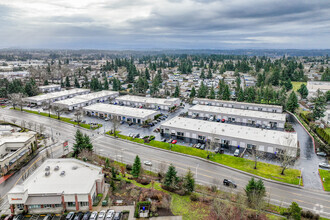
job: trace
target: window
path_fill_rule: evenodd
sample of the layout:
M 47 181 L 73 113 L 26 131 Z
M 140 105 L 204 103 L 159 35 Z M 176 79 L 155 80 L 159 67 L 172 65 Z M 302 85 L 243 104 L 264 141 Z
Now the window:
M 75 207 L 76 206 L 75 202 L 68 202 L 67 205 L 68 203 L 68 207 Z
M 36 209 L 41 208 L 41 205 L 29 205 L 29 207 L 27 208 L 32 209 Z
M 44 203 L 43 208 L 52 208 L 52 205 L 50 204 L 45 204 Z
M 262 111 L 262 108 L 258 108 L 258 111 Z
M 177 132 L 177 136 L 184 136 L 184 133 L 182 132 Z
M 87 202 L 80 202 L 80 206 L 82 207 L 87 206 L 89 206 L 89 203 Z
M 205 136 L 198 135 L 198 139 L 200 140 L 204 140 L 205 138 Z
M 55 204 L 55 206 L 54 204 L 55 208 L 60 207 L 62 207 L 62 204 Z
M 23 210 L 24 206 L 24 204 L 18 204 L 16 205 L 18 209 Z
M 256 149 L 256 145 L 248 144 L 247 145 L 247 149 Z

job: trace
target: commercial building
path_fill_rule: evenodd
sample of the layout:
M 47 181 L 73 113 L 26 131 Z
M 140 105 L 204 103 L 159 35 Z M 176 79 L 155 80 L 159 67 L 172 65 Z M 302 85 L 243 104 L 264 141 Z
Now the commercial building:
M 48 93 L 52 92 L 61 91 L 61 85 L 57 84 L 51 84 L 53 85 L 39 86 L 39 91 L 42 93 Z
M 222 147 L 229 148 L 237 148 L 238 146 L 242 148 L 254 148 L 259 151 L 271 154 L 280 154 L 286 151 L 292 156 L 296 156 L 298 145 L 297 133 L 263 129 L 251 127 L 240 126 L 224 123 L 220 123 L 194 119 L 182 117 L 177 117 L 165 122 L 160 126 L 162 135 L 164 136 L 183 140 L 184 142 L 201 143 L 205 143 L 209 140 Z
M 48 159 L 40 166 L 21 184 L 14 186 L 8 193 L 8 200 L 12 213 L 16 213 L 24 210 L 30 213 L 60 213 L 65 210 L 70 211 L 80 211 L 92 210 L 93 203 L 96 198 L 98 193 L 103 193 L 105 184 L 104 181 L 104 175 L 102 172 L 102 168 L 76 159 Z
M 197 104 L 215 106 L 230 108 L 243 109 L 257 111 L 269 112 L 278 113 L 282 113 L 283 111 L 283 107 L 281 106 L 275 105 L 259 104 L 253 103 L 239 102 L 233 101 L 219 100 L 211 99 L 199 98 L 195 98 L 193 102 L 193 104 Z
M 118 96 L 119 96 L 119 92 L 113 91 L 104 90 L 98 92 L 86 94 L 87 95 L 81 95 L 68 99 L 57 101 L 52 104 L 69 110 L 73 110 L 82 107 L 86 106 L 100 102 L 102 102 L 113 99 Z
M 197 117 L 204 117 L 211 118 L 211 120 L 223 120 L 226 122 L 234 123 L 244 125 L 259 126 L 272 129 L 281 128 L 279 129 L 284 129 L 286 119 L 286 115 L 283 113 L 279 113 L 265 112 L 255 111 L 240 109 L 220 107 L 215 106 L 201 105 L 196 105 L 188 109 L 188 115 L 194 118 Z
M 319 90 L 324 93 L 325 93 L 330 90 L 330 82 L 324 81 L 308 81 L 307 83 L 307 87 L 309 94 L 308 92 L 308 97 L 309 99 L 315 97 L 316 95 L 317 90 Z
M 177 106 L 181 103 L 179 98 L 175 98 L 163 99 L 159 98 L 143 97 L 139 96 L 125 95 L 126 96 L 121 96 L 116 98 L 116 102 L 119 104 L 122 104 L 126 106 L 140 107 L 153 109 L 162 110 L 170 110 L 172 107 Z
M 0 136 L 0 176 L 7 174 L 14 166 L 25 158 L 28 154 L 32 153 L 32 148 L 37 146 L 37 142 L 36 133 L 31 131 L 27 132 L 12 132 L 14 133 L 8 132 L 3 132 Z
M 88 116 L 94 116 L 104 118 L 111 118 L 116 117 L 120 120 L 124 121 L 131 122 L 138 124 L 142 124 L 146 121 L 149 120 L 153 120 L 156 115 L 159 114 L 157 111 L 146 109 L 135 108 L 124 106 L 106 104 L 98 103 L 93 105 L 85 107 L 83 109 Z
M 24 102 L 31 104 L 38 105 L 43 105 L 44 103 L 51 102 L 51 103 L 57 101 L 66 99 L 71 98 L 78 95 L 88 94 L 91 91 L 88 89 L 81 89 L 77 88 L 75 89 L 68 90 L 57 92 L 49 93 L 41 95 L 24 98 Z

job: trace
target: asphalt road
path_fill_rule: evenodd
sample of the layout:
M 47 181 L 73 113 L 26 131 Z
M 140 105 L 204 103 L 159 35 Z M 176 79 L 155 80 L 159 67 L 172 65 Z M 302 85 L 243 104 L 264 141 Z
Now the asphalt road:
M 95 131 L 83 130 L 83 132 L 91 136 L 95 151 L 99 154 L 109 157 L 122 162 L 132 164 L 136 155 L 139 155 L 142 161 L 146 160 L 151 161 L 153 165 L 151 168 L 144 166 L 145 169 L 159 170 L 160 169 L 166 170 L 169 164 L 173 164 L 177 169 L 179 174 L 184 174 L 189 168 L 195 173 L 196 181 L 202 184 L 212 184 L 217 183 L 220 189 L 224 189 L 221 183 L 224 178 L 228 178 L 234 180 L 238 186 L 238 190 L 242 190 L 252 176 L 222 166 L 210 163 L 204 160 L 157 149 L 158 148 L 151 148 L 134 143 L 121 140 L 99 134 Z M 298 188 L 271 181 L 265 180 L 264 183 L 268 193 L 267 200 L 274 204 L 284 206 L 289 206 L 293 200 L 298 203 L 301 207 L 318 213 L 322 216 L 330 218 L 330 193 L 318 190 L 314 190 L 301 187 Z M 0 117 L 10 121 L 13 117 L 18 120 L 17 125 L 20 120 L 31 121 L 38 124 L 44 124 L 46 127 L 46 133 L 52 134 L 62 140 L 68 140 L 71 148 L 76 128 L 72 125 L 68 124 L 41 116 L 12 110 L 0 109 Z

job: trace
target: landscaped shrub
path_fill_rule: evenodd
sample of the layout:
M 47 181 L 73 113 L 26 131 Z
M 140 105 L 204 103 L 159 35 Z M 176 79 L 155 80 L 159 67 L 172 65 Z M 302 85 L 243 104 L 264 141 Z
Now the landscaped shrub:
M 126 166 L 126 170 L 131 171 L 132 169 L 132 165 L 128 164 Z
M 146 185 L 150 184 L 151 180 L 146 178 L 140 178 L 136 180 L 137 182 L 143 185 Z
M 308 219 L 317 220 L 321 217 L 319 215 L 312 212 L 308 210 L 306 211 L 302 211 L 301 214 L 302 217 Z
M 196 193 L 192 193 L 190 196 L 190 200 L 193 201 L 199 201 L 199 197 Z
M 151 141 L 155 139 L 155 136 L 152 135 L 149 137 L 149 141 Z
M 328 144 L 330 144 L 330 134 L 329 136 L 323 128 L 316 128 L 316 133 Z

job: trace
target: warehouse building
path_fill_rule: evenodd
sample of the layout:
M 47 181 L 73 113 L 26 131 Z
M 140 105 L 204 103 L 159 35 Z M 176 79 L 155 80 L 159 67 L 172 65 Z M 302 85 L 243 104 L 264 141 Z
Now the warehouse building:
M 102 91 L 76 96 L 72 98 L 58 101 L 55 102 L 51 105 L 58 106 L 65 109 L 72 110 L 82 107 L 86 106 L 100 102 L 105 102 L 105 101 L 113 99 L 119 96 L 119 92 L 113 91 L 104 90 Z
M 319 90 L 324 93 L 325 93 L 330 90 L 330 82 L 324 81 L 308 81 L 307 84 L 307 88 L 309 93 L 308 94 L 308 98 L 310 99 L 316 96 L 317 90 Z
M 14 132 L 8 131 L 10 132 L 3 132 L 0 136 L 0 176 L 6 175 L 11 169 L 15 167 L 15 165 L 24 159 L 28 154 L 32 153 L 32 148 L 37 146 L 37 140 L 36 133 L 31 131 L 27 132 Z
M 39 106 L 49 102 L 53 102 L 66 99 L 71 98 L 78 95 L 88 94 L 91 91 L 88 89 L 84 89 L 76 88 L 74 89 L 57 92 L 49 93 L 41 95 L 24 98 L 24 102 L 34 105 L 39 105 Z
M 230 108 L 242 109 L 258 111 L 269 112 L 278 113 L 282 113 L 283 111 L 283 107 L 278 105 L 273 105 L 259 104 L 253 103 L 239 102 L 233 101 L 219 100 L 211 99 L 199 98 L 195 98 L 193 102 L 193 104 L 216 106 Z
M 57 84 L 51 84 L 53 85 L 39 86 L 39 91 L 42 93 L 48 93 L 52 92 L 61 91 L 61 85 Z
M 219 123 L 213 122 L 182 117 L 177 117 L 165 122 L 160 126 L 162 135 L 167 138 L 173 138 L 181 140 L 185 142 L 200 143 L 205 143 L 209 140 L 215 143 L 216 146 L 220 146 L 226 148 L 236 148 L 238 147 L 250 149 L 254 148 L 259 151 L 269 154 L 280 154 L 286 151 L 292 156 L 296 156 L 298 147 L 298 142 L 297 133 L 263 129 L 251 127 L 240 126 L 224 123 Z
M 286 119 L 286 115 L 283 113 L 262 112 L 256 111 L 247 110 L 231 108 L 203 105 L 195 105 L 188 110 L 188 115 L 194 118 L 201 118 L 205 117 L 210 120 L 215 121 L 215 120 L 220 121 L 237 124 L 261 127 L 272 129 L 284 129 Z
M 142 124 L 147 121 L 150 120 L 154 120 L 154 117 L 158 114 L 160 114 L 156 111 L 147 109 L 133 108 L 125 106 L 114 105 L 99 103 L 93 105 L 85 107 L 83 109 L 88 116 L 94 116 L 102 118 L 111 118 L 116 117 L 120 120 L 128 122 L 130 122 L 138 124 Z
M 66 210 L 69 211 L 83 211 L 92 210 L 92 205 L 98 194 L 104 192 L 104 175 L 102 171 L 102 168 L 76 159 L 48 159 L 40 166 L 21 184 L 14 186 L 8 193 L 8 199 L 12 214 L 20 212 L 24 210 L 32 214 L 43 213 L 60 213 Z
M 180 100 L 179 98 L 175 98 L 163 99 L 159 98 L 143 97 L 139 96 L 125 95 L 126 96 L 121 96 L 115 99 L 117 104 L 122 104 L 126 106 L 139 107 L 152 109 L 161 110 L 169 110 L 174 107 L 180 105 Z

